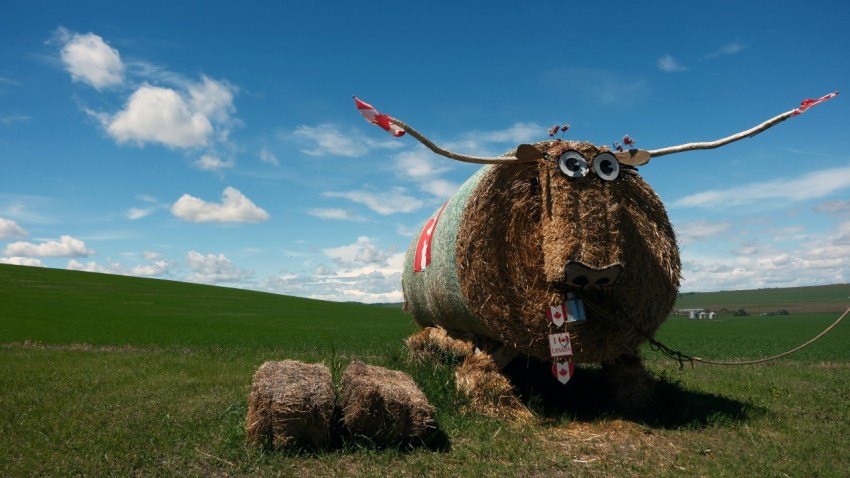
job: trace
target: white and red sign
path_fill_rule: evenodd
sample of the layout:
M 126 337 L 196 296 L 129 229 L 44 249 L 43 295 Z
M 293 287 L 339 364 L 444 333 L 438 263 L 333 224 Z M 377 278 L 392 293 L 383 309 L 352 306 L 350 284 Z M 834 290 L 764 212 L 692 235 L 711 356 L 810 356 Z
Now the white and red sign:
M 561 327 L 564 323 L 568 314 L 567 313 L 567 308 L 564 303 L 554 306 L 548 306 L 546 312 L 548 320 L 557 327 Z
M 441 207 L 436 215 L 427 222 L 420 235 L 415 252 L 413 272 L 423 272 L 431 262 L 431 246 L 437 223 L 447 203 Z
M 554 362 L 552 368 L 552 373 L 562 384 L 566 384 L 574 374 L 574 364 L 571 362 Z
M 569 356 L 573 355 L 569 333 L 549 334 L 550 357 L 556 357 Z

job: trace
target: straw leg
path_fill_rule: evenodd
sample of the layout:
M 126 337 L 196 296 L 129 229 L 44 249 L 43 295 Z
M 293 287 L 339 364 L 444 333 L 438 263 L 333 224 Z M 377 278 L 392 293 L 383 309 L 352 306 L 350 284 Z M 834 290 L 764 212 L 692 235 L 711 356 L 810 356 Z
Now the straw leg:
M 638 354 L 625 354 L 612 361 L 603 363 L 603 371 L 612 388 L 616 406 L 625 413 L 635 413 L 645 408 L 652 402 L 654 395 L 654 379 L 644 366 Z

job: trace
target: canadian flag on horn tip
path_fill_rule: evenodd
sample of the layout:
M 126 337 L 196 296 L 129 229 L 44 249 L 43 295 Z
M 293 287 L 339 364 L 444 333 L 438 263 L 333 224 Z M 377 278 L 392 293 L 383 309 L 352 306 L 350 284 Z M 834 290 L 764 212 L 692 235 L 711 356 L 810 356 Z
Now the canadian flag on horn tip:
M 374 107 L 353 96 L 358 110 L 367 121 L 380 127 L 397 137 L 403 136 L 405 132 L 402 128 L 391 122 L 389 116 L 378 112 Z
M 817 99 L 806 99 L 801 102 L 799 107 L 794 110 L 794 114 L 792 116 L 798 115 L 804 112 L 810 108 L 826 101 L 838 95 L 838 91 L 823 96 Z

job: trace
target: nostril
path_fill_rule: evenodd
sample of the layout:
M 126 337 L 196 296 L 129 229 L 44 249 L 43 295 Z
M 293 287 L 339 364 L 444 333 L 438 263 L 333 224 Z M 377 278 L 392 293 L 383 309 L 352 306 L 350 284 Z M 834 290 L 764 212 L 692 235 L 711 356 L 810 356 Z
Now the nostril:
M 590 280 L 585 276 L 578 276 L 571 280 L 572 284 L 579 286 L 585 286 L 590 283 Z
M 622 264 L 613 264 L 603 268 L 593 268 L 577 261 L 569 261 L 565 267 L 566 282 L 571 285 L 578 287 L 584 287 L 592 285 L 601 287 L 613 285 L 617 280 L 623 270 Z

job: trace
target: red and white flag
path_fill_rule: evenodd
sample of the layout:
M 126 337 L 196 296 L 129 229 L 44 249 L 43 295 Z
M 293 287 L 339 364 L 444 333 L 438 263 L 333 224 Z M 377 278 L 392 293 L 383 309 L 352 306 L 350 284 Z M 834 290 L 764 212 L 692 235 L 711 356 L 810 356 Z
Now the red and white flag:
M 807 99 L 803 100 L 798 108 L 794 110 L 794 114 L 791 116 L 795 116 L 800 114 L 812 107 L 828 100 L 838 95 L 838 91 L 830 93 L 820 98 L 816 99 Z
M 389 116 L 378 112 L 374 107 L 362 101 L 356 97 L 353 97 L 355 101 L 358 110 L 367 121 L 380 127 L 397 137 L 403 136 L 405 132 L 402 128 L 391 122 Z
M 569 362 L 557 362 L 553 363 L 552 370 L 553 374 L 562 384 L 566 384 L 574 374 L 574 365 L 571 361 Z
M 423 272 L 431 262 L 431 246 L 437 223 L 442 213 L 446 206 L 447 201 L 433 218 L 429 219 L 422 231 L 419 238 L 415 252 L 414 259 L 414 272 Z
M 548 320 L 557 327 L 561 327 L 564 323 L 567 316 L 567 311 L 564 303 L 554 306 L 548 306 L 546 312 Z

